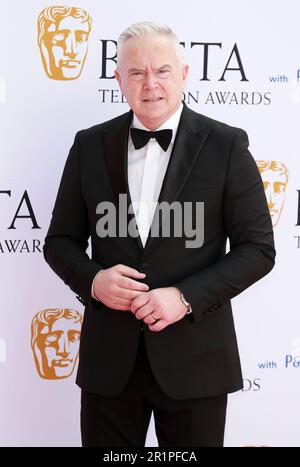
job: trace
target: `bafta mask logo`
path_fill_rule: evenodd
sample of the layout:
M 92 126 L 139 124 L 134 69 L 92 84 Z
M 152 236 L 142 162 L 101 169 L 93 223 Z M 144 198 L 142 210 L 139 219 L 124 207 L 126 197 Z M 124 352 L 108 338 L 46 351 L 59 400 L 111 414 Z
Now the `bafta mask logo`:
M 86 57 L 88 49 L 88 40 L 91 27 L 91 18 L 86 10 L 80 8 L 63 6 L 52 6 L 44 9 L 40 14 L 38 20 L 38 42 L 45 71 L 48 77 L 55 80 L 72 80 L 76 79 L 80 76 Z
M 37 313 L 34 317 L 31 324 L 31 346 L 33 351 L 36 368 L 41 378 L 48 379 L 61 379 L 69 377 L 73 372 L 78 356 L 80 335 L 82 322 L 82 314 L 78 311 L 67 309 L 46 309 Z
M 281 213 L 284 206 L 285 200 L 285 195 L 286 189 L 288 182 L 288 170 L 286 166 L 281 161 L 258 160 L 256 162 L 262 178 L 263 182 L 268 205 L 269 208 L 273 226 L 274 227 L 278 224 Z

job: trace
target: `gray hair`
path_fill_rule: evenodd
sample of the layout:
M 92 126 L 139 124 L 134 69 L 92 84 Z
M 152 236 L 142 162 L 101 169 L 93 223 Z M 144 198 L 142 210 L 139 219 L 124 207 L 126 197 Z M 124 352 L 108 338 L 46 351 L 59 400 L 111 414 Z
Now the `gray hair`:
M 137 38 L 162 35 L 170 38 L 174 43 L 178 57 L 181 63 L 183 61 L 182 50 L 179 42 L 177 37 L 170 27 L 166 25 L 160 23 L 147 21 L 133 24 L 126 29 L 122 32 L 118 39 L 117 46 L 117 59 L 119 63 L 122 49 L 127 40 L 133 38 Z

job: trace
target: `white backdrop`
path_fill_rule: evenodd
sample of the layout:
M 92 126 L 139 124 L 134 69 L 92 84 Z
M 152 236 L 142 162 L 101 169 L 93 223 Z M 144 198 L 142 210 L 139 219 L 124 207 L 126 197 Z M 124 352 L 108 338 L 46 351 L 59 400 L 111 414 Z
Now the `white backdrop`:
M 284 205 L 275 232 L 277 264 L 273 272 L 233 301 L 234 313 L 245 382 L 244 390 L 230 396 L 225 441 L 227 446 L 300 446 L 298 423 L 300 412 L 299 396 L 300 384 L 300 320 L 298 294 L 300 245 L 300 227 L 297 222 L 300 175 L 299 146 L 300 72 L 298 23 L 300 15 L 300 6 L 294 1 L 229 0 L 191 1 L 181 2 L 152 0 L 150 9 L 137 0 L 115 3 L 86 0 L 74 1 L 68 5 L 87 9 L 93 21 L 87 56 L 80 78 L 71 81 L 51 79 L 45 74 L 37 41 L 37 17 L 45 7 L 64 4 L 56 0 L 34 0 L 7 2 L 1 1 L 0 36 L 0 158 L 0 259 L 1 263 L 0 328 L 0 446 L 80 446 L 79 415 L 79 388 L 74 384 L 76 368 L 70 377 L 63 379 L 43 379 L 38 374 L 30 343 L 31 320 L 39 311 L 49 308 L 67 308 L 83 311 L 81 304 L 44 261 L 40 250 L 49 224 L 52 209 L 65 160 L 76 131 L 106 120 L 126 111 L 128 106 L 120 100 L 116 80 L 103 78 L 102 62 L 104 41 L 113 41 L 131 23 L 143 20 L 156 20 L 170 25 L 185 44 L 185 59 L 190 65 L 190 76 L 186 95 L 188 105 L 196 111 L 245 129 L 249 135 L 251 152 L 256 160 L 273 160 L 282 162 L 288 167 L 289 175 Z M 222 44 L 208 46 L 207 80 L 202 80 L 205 45 L 190 45 L 194 42 Z M 152 424 L 148 431 L 147 445 L 156 446 L 155 432 Z M 114 44 L 109 42 L 108 56 L 114 55 Z M 219 81 L 231 56 L 227 68 L 241 68 L 225 71 L 224 81 Z M 113 62 L 108 62 L 107 74 L 112 74 Z M 248 81 L 242 81 L 241 65 Z

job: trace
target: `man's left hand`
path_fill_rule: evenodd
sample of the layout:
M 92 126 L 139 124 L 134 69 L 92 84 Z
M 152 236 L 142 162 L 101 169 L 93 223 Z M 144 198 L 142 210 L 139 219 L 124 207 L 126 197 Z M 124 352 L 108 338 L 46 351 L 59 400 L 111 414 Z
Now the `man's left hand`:
M 152 289 L 151 291 L 142 293 L 133 300 L 131 306 L 131 311 L 138 320 L 143 320 L 148 326 L 151 331 L 160 331 L 170 325 L 182 319 L 186 314 L 188 307 L 180 300 L 180 291 L 175 287 L 167 287 L 163 288 Z

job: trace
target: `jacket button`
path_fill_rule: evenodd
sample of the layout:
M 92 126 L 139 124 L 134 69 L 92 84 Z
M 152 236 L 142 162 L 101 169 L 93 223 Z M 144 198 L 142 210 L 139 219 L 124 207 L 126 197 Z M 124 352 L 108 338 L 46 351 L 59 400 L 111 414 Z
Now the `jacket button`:
M 146 262 L 142 262 L 140 265 L 140 269 L 143 270 L 147 270 L 150 266 L 150 264 Z

